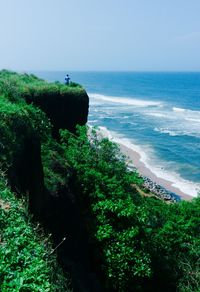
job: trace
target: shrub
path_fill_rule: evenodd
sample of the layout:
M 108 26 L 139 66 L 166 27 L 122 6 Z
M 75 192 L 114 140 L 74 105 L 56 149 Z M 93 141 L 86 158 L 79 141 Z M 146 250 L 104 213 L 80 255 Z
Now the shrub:
M 188 291 L 198 291 L 200 280 L 199 272 L 200 234 L 199 228 L 200 224 L 200 198 L 189 202 L 183 202 L 169 205 L 156 198 L 140 197 L 133 185 L 140 185 L 142 181 L 137 172 L 129 170 L 125 158 L 121 153 L 118 146 L 107 139 L 103 138 L 94 130 L 89 130 L 85 127 L 78 127 L 76 136 L 65 130 L 61 132 L 62 144 L 67 161 L 76 172 L 76 179 L 74 185 L 74 190 L 79 197 L 82 204 L 82 209 L 90 236 L 91 246 L 95 251 L 96 260 L 101 266 L 104 276 L 104 283 L 109 291 Z
M 87 135 L 87 128 L 78 127 L 77 137 L 64 130 L 61 134 L 66 157 L 69 163 L 77 171 L 77 180 L 78 190 L 82 195 L 81 199 L 83 203 L 91 236 L 96 241 L 101 248 L 99 252 L 102 254 L 102 265 L 106 278 L 107 287 L 118 289 L 124 291 L 132 286 L 135 278 L 149 277 L 151 273 L 150 268 L 150 261 L 149 254 L 145 251 L 142 237 L 143 231 L 143 226 L 146 219 L 145 210 L 137 206 L 141 198 L 131 185 L 134 184 L 141 184 L 142 181 L 136 172 L 129 171 L 124 157 L 119 150 L 118 146 L 107 139 L 99 139 L 97 132 L 93 131 L 89 133 L 89 141 Z M 128 278 L 125 277 L 128 273 Z
M 40 225 L 31 223 L 31 218 L 27 211 L 26 207 L 27 203 L 23 200 L 17 199 L 7 186 L 4 179 L 0 178 L 0 228 L 1 232 L 0 241 L 0 286 L 2 292 L 22 291 L 26 292 L 31 291 L 42 291 L 69 291 L 69 288 L 63 273 L 56 262 L 56 258 L 52 252 L 52 248 L 49 237 L 44 234 Z
M 12 103 L 5 98 L 0 96 L 0 135 L 1 139 L 0 144 L 0 159 L 1 163 L 5 169 L 9 167 L 12 163 L 14 153 L 17 153 L 17 150 L 21 150 L 18 148 L 22 147 L 22 142 L 26 137 L 35 136 L 39 138 L 43 141 L 47 139 L 50 134 L 51 129 L 50 124 L 44 113 L 40 110 L 36 108 L 31 105 L 26 105 L 23 103 Z

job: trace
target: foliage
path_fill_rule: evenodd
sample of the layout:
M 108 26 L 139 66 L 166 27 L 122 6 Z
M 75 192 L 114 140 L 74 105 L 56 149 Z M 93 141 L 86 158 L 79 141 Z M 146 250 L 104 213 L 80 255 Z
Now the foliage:
M 43 80 L 38 78 L 34 74 L 27 75 L 29 74 L 20 74 L 6 70 L 2 70 L 0 73 L 0 95 L 3 95 L 12 102 L 17 102 L 27 100 L 25 101 L 33 102 L 37 99 L 49 98 L 57 96 L 57 97 L 68 96 L 73 96 L 74 94 L 77 96 L 82 97 L 83 89 L 80 85 L 76 83 L 72 83 L 68 86 L 65 85 L 58 82 L 52 83 Z
M 107 139 L 100 137 L 100 133 L 85 127 L 78 127 L 76 136 L 65 130 L 61 132 L 63 147 L 67 161 L 76 172 L 76 181 L 73 189 L 79 196 L 82 203 L 82 209 L 88 229 L 92 246 L 95 250 L 96 259 L 101 265 L 104 272 L 104 280 L 109 291 L 198 291 L 200 280 L 198 271 L 199 265 L 200 215 L 200 198 L 189 202 L 184 202 L 169 205 L 155 198 L 141 197 L 134 188 L 134 185 L 141 185 L 141 180 L 137 173 L 128 169 L 125 158 L 121 153 L 117 145 Z
M 12 165 L 13 158 L 15 153 L 22 151 L 23 149 L 19 150 L 22 146 L 22 141 L 28 137 L 37 137 L 41 139 L 41 141 L 46 140 L 49 134 L 51 129 L 50 124 L 44 113 L 40 109 L 36 108 L 31 105 L 27 105 L 22 102 L 17 103 L 13 103 L 9 101 L 4 97 L 0 97 L 0 135 L 1 139 L 0 144 L 0 157 L 1 163 L 5 169 Z
M 198 214 L 200 213 L 200 198 L 193 199 L 191 202 L 182 201 L 175 204 L 167 204 L 154 198 L 146 198 L 145 207 L 148 213 L 148 223 L 146 227 L 147 241 L 146 250 L 151 254 L 151 268 L 153 272 L 153 277 L 151 283 L 150 282 L 152 290 L 156 282 L 158 291 L 198 291 L 200 284 L 200 274 L 197 272 L 199 267 L 200 243 L 200 219 Z
M 0 218 L 1 232 L 0 240 L 4 238 L 3 244 L 0 249 L 0 284 L 2 291 L 69 291 L 67 284 L 69 276 L 64 275 L 56 259 L 53 255 L 49 256 L 52 250 L 50 239 L 41 233 L 42 228 L 36 228 L 32 223 L 31 217 L 20 199 L 16 199 L 9 189 L 4 183 L 0 181 L 0 191 L 3 199 L 0 202 L 5 206 L 9 206 L 9 212 L 2 210 Z M 28 93 L 34 94 L 33 84 L 39 90 L 44 87 L 44 82 L 48 92 L 48 84 L 33 75 L 22 74 L 22 75 L 4 70 L 0 72 L 0 131 L 0 164 L 4 171 L 6 172 L 15 165 L 16 159 L 22 163 L 25 158 L 25 148 L 28 150 L 31 143 L 35 143 L 35 140 L 42 144 L 46 155 L 44 161 L 45 181 L 51 191 L 55 191 L 62 185 L 67 182 L 66 169 L 66 164 L 62 158 L 62 154 L 57 143 L 52 141 L 51 134 L 51 125 L 44 112 L 32 104 L 25 104 L 24 95 Z M 14 168 L 12 174 L 16 175 Z M 26 155 L 33 155 L 30 153 L 26 153 Z M 12 225 L 12 220 L 16 223 Z
M 7 186 L 4 179 L 1 177 L 0 184 L 0 227 L 1 231 L 0 242 L 0 286 L 2 292 L 21 291 L 36 291 L 46 291 L 69 291 L 64 275 L 57 265 L 56 258 L 52 252 L 52 247 L 50 243 L 50 239 L 42 232 L 42 228 L 38 225 L 31 223 L 31 218 L 27 211 L 26 206 L 27 203 L 23 200 L 17 199 Z
M 77 173 L 77 181 L 76 185 L 80 187 L 77 191 L 82 193 L 82 198 L 85 212 L 87 212 L 89 231 L 93 231 L 92 238 L 100 244 L 103 255 L 102 265 L 108 277 L 108 281 L 107 286 L 111 285 L 117 289 L 124 289 L 129 287 L 136 277 L 141 278 L 150 276 L 150 259 L 144 248 L 144 243 L 140 236 L 143 232 L 143 224 L 146 220 L 144 210 L 137 205 L 142 199 L 130 184 L 141 184 L 142 181 L 136 172 L 128 171 L 124 157 L 119 150 L 118 146 L 107 139 L 99 139 L 97 132 L 93 131 L 89 132 L 89 141 L 87 137 L 87 129 L 78 127 L 78 138 L 65 130 L 61 134 L 66 157 L 68 161 L 75 169 Z M 130 275 L 126 280 L 126 274 Z
M 42 154 L 41 152 L 44 175 L 44 180 L 45 186 L 48 191 L 55 196 L 63 189 L 67 186 L 71 171 L 68 163 L 64 156 L 63 150 L 59 143 L 49 137 L 49 138 L 46 142 L 42 144 Z

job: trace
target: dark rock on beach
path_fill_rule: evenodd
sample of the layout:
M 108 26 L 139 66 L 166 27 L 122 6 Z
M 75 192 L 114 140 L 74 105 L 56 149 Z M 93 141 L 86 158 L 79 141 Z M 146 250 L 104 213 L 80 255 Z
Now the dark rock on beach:
M 144 188 L 151 192 L 160 198 L 166 201 L 170 201 L 175 202 L 179 201 L 182 199 L 177 195 L 167 190 L 163 187 L 154 182 L 150 179 L 146 177 L 143 177 L 144 182 L 143 184 Z

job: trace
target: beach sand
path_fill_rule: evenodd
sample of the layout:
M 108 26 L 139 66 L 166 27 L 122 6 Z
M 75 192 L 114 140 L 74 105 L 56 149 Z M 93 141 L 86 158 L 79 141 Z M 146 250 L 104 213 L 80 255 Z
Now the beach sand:
M 172 185 L 173 183 L 169 181 L 164 179 L 157 176 L 148 168 L 146 166 L 141 160 L 141 157 L 139 153 L 133 150 L 122 144 L 118 143 L 123 154 L 124 154 L 133 162 L 134 168 L 135 166 L 139 173 L 140 174 L 148 178 L 153 182 L 161 186 L 167 190 L 174 193 L 184 200 L 191 200 L 194 198 L 193 197 L 183 192 L 179 189 L 175 187 Z

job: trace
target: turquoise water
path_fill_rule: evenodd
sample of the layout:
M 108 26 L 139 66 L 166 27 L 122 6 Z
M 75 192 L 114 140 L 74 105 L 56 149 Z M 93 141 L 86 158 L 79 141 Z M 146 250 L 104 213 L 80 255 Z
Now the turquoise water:
M 116 73 L 108 72 L 35 72 L 41 77 L 50 81 L 57 80 L 63 82 L 65 74 L 69 73 L 72 80 L 82 84 L 86 89 L 90 97 L 90 105 L 89 124 L 101 126 L 103 130 L 109 132 L 110 135 L 119 141 L 140 152 L 143 162 L 156 174 L 171 181 L 183 191 L 195 196 L 200 185 L 200 77 L 200 73 L 138 73 L 120 72 Z

